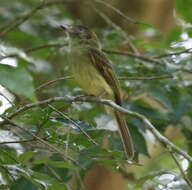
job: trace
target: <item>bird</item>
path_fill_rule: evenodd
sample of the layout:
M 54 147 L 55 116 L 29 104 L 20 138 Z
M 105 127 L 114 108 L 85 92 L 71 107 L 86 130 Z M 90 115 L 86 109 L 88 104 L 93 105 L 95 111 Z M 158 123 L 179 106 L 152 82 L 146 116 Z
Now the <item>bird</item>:
M 111 61 L 107 58 L 105 54 L 102 50 L 101 44 L 96 34 L 87 27 L 82 25 L 61 25 L 60 27 L 66 32 L 69 37 L 69 45 L 69 63 L 73 74 L 75 79 L 79 85 L 87 94 L 108 99 L 113 101 L 120 106 L 122 106 L 122 95 L 119 82 L 116 74 L 112 66 Z M 110 112 L 116 120 L 118 125 L 118 129 L 126 155 L 128 160 L 132 160 L 134 157 L 134 148 L 131 135 L 126 121 L 125 115 L 114 109 L 110 108 Z

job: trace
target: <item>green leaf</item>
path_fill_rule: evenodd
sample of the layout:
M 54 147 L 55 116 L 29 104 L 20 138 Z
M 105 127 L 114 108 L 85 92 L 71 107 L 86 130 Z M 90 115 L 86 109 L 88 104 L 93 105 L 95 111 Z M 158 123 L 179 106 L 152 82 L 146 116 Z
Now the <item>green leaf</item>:
M 26 123 L 24 124 L 33 125 L 39 125 L 40 123 L 44 123 L 44 125 L 46 121 L 48 121 L 49 114 L 50 114 L 49 110 L 44 108 L 45 109 L 39 108 L 35 108 L 28 110 L 21 114 L 20 117 L 17 117 L 17 121 L 22 122 Z M 50 121 L 52 124 L 54 123 Z
M 4 164 L 6 165 L 10 164 L 10 165 L 14 164 L 18 164 L 17 158 L 17 154 L 15 150 L 13 149 L 15 148 L 11 148 L 7 146 L 3 146 L 2 148 L 1 146 L 0 153 L 0 164 Z
M 24 152 L 23 154 L 19 155 L 19 158 L 18 158 L 20 162 L 24 163 L 25 162 L 26 162 L 32 158 L 36 153 L 37 152 L 28 151 L 30 152 Z
M 74 169 L 77 167 L 72 164 L 64 161 L 53 161 L 47 158 L 43 158 L 41 159 L 40 159 L 34 162 L 37 164 L 48 164 L 54 167 L 59 168 L 65 168 Z
M 47 189 L 50 190 L 67 190 L 67 188 L 65 184 L 64 184 L 57 183 L 52 185 Z
M 135 149 L 138 153 L 141 153 L 147 156 L 149 156 L 148 149 L 147 151 L 147 146 L 144 136 L 144 132 L 140 131 L 142 130 L 137 130 L 139 129 L 135 126 L 131 125 L 129 125 L 130 131 L 132 136 Z
M 28 180 L 23 177 L 21 178 L 14 183 L 10 190 L 27 190 L 25 189 L 30 190 L 38 190 L 38 187 L 34 184 L 32 183 Z
M 57 168 L 64 168 L 75 169 L 76 167 L 74 165 L 64 161 L 52 161 L 50 162 L 49 163 L 49 164 Z
M 179 0 L 176 0 L 176 8 L 178 12 L 182 15 L 185 20 L 191 23 L 192 23 L 192 19 L 191 14 L 192 11 L 191 0 L 187 0 L 183 1 Z
M 30 99 L 30 100 L 35 101 L 36 99 L 34 92 L 33 79 L 27 70 L 23 67 L 14 67 L 7 65 L 0 64 L 0 84 L 9 90 L 18 95 L 23 96 Z
M 117 168 L 117 164 L 118 164 L 116 160 L 104 159 L 100 159 L 99 162 L 100 163 L 110 169 L 116 170 Z
M 167 43 L 169 44 L 176 41 L 179 41 L 181 37 L 182 32 L 183 32 L 181 28 L 182 27 L 177 27 L 173 28 L 167 37 Z

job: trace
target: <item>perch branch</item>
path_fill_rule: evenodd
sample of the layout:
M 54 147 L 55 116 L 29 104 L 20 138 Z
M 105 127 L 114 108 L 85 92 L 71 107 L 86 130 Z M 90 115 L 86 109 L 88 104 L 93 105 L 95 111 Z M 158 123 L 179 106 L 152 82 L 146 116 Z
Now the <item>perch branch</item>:
M 43 106 L 50 104 L 54 102 L 66 102 L 70 103 L 75 102 L 89 102 L 93 103 L 102 104 L 109 106 L 118 111 L 124 114 L 135 117 L 141 120 L 145 125 L 148 130 L 151 131 L 158 141 L 162 144 L 167 148 L 169 148 L 176 153 L 181 155 L 189 161 L 192 162 L 192 157 L 187 153 L 174 144 L 170 141 L 158 131 L 148 119 L 143 115 L 126 109 L 118 105 L 112 101 L 107 99 L 95 98 L 84 96 L 80 96 L 78 97 L 56 97 L 50 98 L 45 100 L 30 104 L 25 105 L 6 117 L 6 118 L 7 119 L 0 123 L 2 125 L 6 123 L 8 121 L 10 122 L 12 118 L 27 110 L 31 109 L 38 106 Z M 4 120 L 4 116 L 0 116 L 3 118 Z

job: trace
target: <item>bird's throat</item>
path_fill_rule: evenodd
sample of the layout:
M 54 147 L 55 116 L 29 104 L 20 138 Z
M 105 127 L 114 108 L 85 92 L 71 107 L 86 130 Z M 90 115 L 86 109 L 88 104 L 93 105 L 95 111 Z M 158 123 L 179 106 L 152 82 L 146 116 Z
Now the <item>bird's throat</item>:
M 71 52 L 69 61 L 71 69 L 76 81 L 79 83 L 80 87 L 84 89 L 88 94 L 96 96 L 102 96 L 103 98 L 114 99 L 114 97 L 113 92 L 111 88 L 100 73 L 99 72 L 92 63 L 92 61 L 88 55 L 88 48 L 79 46 L 79 47 L 76 46 Z

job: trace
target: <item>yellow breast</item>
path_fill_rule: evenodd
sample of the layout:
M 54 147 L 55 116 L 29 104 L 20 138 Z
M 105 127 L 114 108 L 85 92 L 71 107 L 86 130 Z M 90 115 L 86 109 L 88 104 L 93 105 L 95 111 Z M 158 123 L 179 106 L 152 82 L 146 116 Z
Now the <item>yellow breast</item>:
M 78 54 L 76 51 L 76 54 L 73 54 L 73 58 L 71 60 L 70 58 L 71 69 L 72 67 L 72 72 L 76 80 L 79 84 L 87 93 L 91 95 L 100 96 L 104 98 L 113 99 L 114 99 L 113 92 L 111 88 L 102 76 L 96 69 L 89 58 L 84 54 L 79 52 Z

